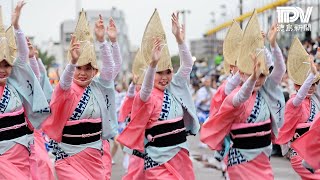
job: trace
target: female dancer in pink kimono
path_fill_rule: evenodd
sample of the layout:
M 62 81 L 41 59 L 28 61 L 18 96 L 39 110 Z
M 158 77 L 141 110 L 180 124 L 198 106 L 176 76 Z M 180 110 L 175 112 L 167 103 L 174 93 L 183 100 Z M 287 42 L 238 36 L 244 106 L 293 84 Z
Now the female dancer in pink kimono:
M 55 88 L 50 105 L 52 110 L 52 115 L 47 119 L 42 127 L 43 131 L 51 138 L 57 142 L 52 144 L 56 159 L 55 166 L 56 174 L 59 179 L 72 179 L 76 177 L 78 179 L 110 179 L 111 165 L 111 160 L 110 156 L 106 157 L 104 153 L 109 153 L 110 149 L 107 140 L 114 137 L 117 133 L 117 125 L 115 109 L 114 79 L 119 71 L 119 69 L 115 69 L 115 65 L 121 61 L 119 55 L 116 63 L 113 60 L 109 45 L 105 40 L 105 27 L 101 15 L 95 25 L 95 34 L 98 41 L 101 53 L 102 67 L 99 76 L 96 76 L 98 70 L 95 53 L 94 46 L 84 11 L 81 11 L 80 15 L 74 36 L 72 34 L 70 52 L 71 62 L 67 66 L 62 75 L 59 85 Z M 116 41 L 117 34 L 114 21 L 110 19 L 107 31 L 110 40 L 114 49 L 113 53 L 120 53 Z
M 299 174 L 302 179 L 314 179 L 312 180 L 320 179 L 320 171 L 316 171 L 312 173 L 305 168 L 302 163 L 303 159 L 295 150 L 291 148 L 291 143 L 295 142 L 301 136 L 307 132 L 312 125 L 315 120 L 315 116 L 319 113 L 320 107 L 320 99 L 318 98 L 320 94 L 318 82 L 319 80 L 319 76 L 317 70 L 313 61 L 313 56 L 307 57 L 310 64 L 310 70 L 311 72 L 303 82 L 297 82 L 296 79 L 293 79 L 297 93 L 290 98 L 286 105 L 285 116 L 285 122 L 282 128 L 280 128 L 279 135 L 276 142 L 282 145 L 282 150 L 283 154 L 288 156 L 290 160 L 293 169 Z M 296 52 L 298 50 L 294 49 L 289 51 L 288 61 L 290 61 L 290 51 Z M 293 41 L 298 43 L 298 38 Z M 303 47 L 299 41 L 301 49 Z M 306 74 L 309 72 L 303 72 Z M 303 150 L 306 147 L 302 147 Z M 292 44 L 291 48 L 294 46 Z M 288 66 L 289 68 L 292 66 Z
M 230 66 L 232 76 L 228 77 L 228 78 L 218 89 L 214 97 L 212 98 L 210 111 L 210 115 L 213 116 L 217 114 L 223 102 L 228 95 L 241 84 L 240 73 L 239 75 L 239 70 L 236 65 L 236 60 L 231 60 L 226 64 Z M 269 31 L 268 38 L 270 42 L 271 48 L 271 54 L 267 47 L 264 47 L 264 50 L 266 57 L 267 68 L 271 71 L 274 65 L 273 60 L 274 56 L 278 62 L 283 61 L 281 50 L 279 48 L 275 48 L 276 46 L 276 37 L 277 33 L 275 30 L 276 26 L 274 24 Z M 223 164 L 218 165 L 215 160 L 221 161 L 227 156 L 230 144 L 230 137 L 228 136 L 224 139 L 223 149 L 219 151 L 215 151 L 214 156 L 216 158 L 212 160 L 213 165 L 223 168 Z M 206 134 L 210 134 L 211 128 L 210 122 L 206 124 L 206 125 L 202 127 L 200 133 L 204 138 Z M 235 53 L 235 51 L 230 49 L 231 52 L 226 52 L 226 57 L 232 57 L 230 53 Z M 230 33 L 234 34 L 234 28 L 229 30 Z M 237 43 L 233 38 L 229 43 Z M 265 38 L 265 34 L 261 31 L 261 35 Z M 242 33 L 238 32 L 242 38 Z M 237 47 L 241 49 L 241 46 Z M 225 50 L 228 51 L 227 47 Z M 227 41 L 223 43 L 228 43 Z M 228 40 L 228 37 L 225 38 Z
M 167 58 L 163 52 L 167 51 L 166 47 L 161 47 L 163 42 L 158 36 L 153 45 L 151 62 L 146 73 L 140 92 L 136 95 L 134 99 L 131 117 L 131 121 L 119 136 L 118 141 L 125 146 L 135 150 L 136 154 L 140 154 L 145 162 L 144 169 L 145 179 L 164 179 L 195 180 L 191 159 L 190 161 L 186 140 L 187 134 L 197 134 L 199 127 L 194 104 L 188 87 L 191 69 L 193 64 L 191 55 L 183 40 L 177 14 L 172 14 L 172 31 L 175 36 L 179 46 L 179 52 L 181 60 L 181 66 L 176 74 L 173 76 L 171 67 L 166 62 L 171 61 L 169 55 Z M 152 17 L 158 16 L 157 10 Z M 153 20 L 148 21 L 151 25 Z
M 26 4 L 21 0 L 17 5 L 12 16 L 12 23 L 15 30 L 15 34 L 17 42 L 18 55 L 15 58 L 15 45 L 14 36 L 11 27 L 5 33 L 3 24 L 0 24 L 1 43 L 0 41 L 1 52 L 0 73 L 1 73 L 0 88 L 1 95 L 0 108 L 1 115 L 0 130 L 0 179 L 30 179 L 30 146 L 33 140 L 33 130 L 40 127 L 40 125 L 49 114 L 50 110 L 44 94 L 38 81 L 27 62 L 28 54 L 28 48 L 25 36 L 21 30 L 19 24 L 19 19 L 22 7 Z M 10 34 L 6 38 L 5 34 Z
M 231 180 L 236 179 L 273 179 L 273 175 L 269 159 L 272 148 L 271 140 L 277 135 L 278 127 L 282 125 L 284 109 L 284 100 L 283 95 L 279 87 L 282 77 L 285 72 L 285 64 L 279 47 L 275 42 L 276 26 L 272 26 L 272 33 L 274 36 L 274 44 L 271 44 L 274 49 L 276 60 L 274 63 L 274 68 L 270 75 L 266 76 L 268 67 L 264 68 L 265 73 L 261 75 L 260 64 L 266 66 L 266 62 L 257 63 L 257 57 L 254 55 L 251 57 L 255 62 L 253 67 L 249 65 L 246 58 L 241 57 L 237 63 L 240 72 L 241 80 L 244 82 L 242 86 L 235 89 L 231 94 L 226 97 L 217 113 L 209 117 L 208 121 L 204 124 L 202 128 L 206 128 L 211 130 L 201 134 L 201 140 L 208 145 L 211 149 L 218 150 L 222 150 L 222 144 L 226 135 L 230 135 L 231 140 L 233 144 L 228 152 L 228 165 L 227 172 Z M 256 40 L 262 39 L 262 37 L 254 37 L 250 35 L 254 32 L 246 32 L 248 29 L 253 31 L 251 27 L 257 23 L 257 17 L 251 17 L 246 29 L 244 36 L 244 42 L 248 42 L 249 38 Z M 248 48 L 252 47 L 251 44 L 246 44 L 244 51 Z M 253 69 L 249 75 L 250 70 L 245 68 L 249 66 Z M 258 54 L 262 53 L 260 48 Z M 256 36 L 261 35 L 255 32 Z M 243 73 L 246 69 L 247 73 Z

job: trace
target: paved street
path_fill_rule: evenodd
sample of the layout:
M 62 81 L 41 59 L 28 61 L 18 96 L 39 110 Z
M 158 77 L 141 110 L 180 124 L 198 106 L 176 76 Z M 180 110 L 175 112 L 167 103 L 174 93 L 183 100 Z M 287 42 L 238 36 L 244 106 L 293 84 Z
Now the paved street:
M 301 179 L 299 177 L 294 171 L 291 167 L 290 162 L 284 158 L 276 157 L 272 157 L 271 160 L 276 180 L 297 180 Z M 221 172 L 211 168 L 204 168 L 202 163 L 199 162 L 195 160 L 193 160 L 194 167 L 196 178 L 198 180 L 223 180 Z M 112 180 L 117 180 L 121 179 L 121 178 L 124 173 L 124 171 L 122 167 L 122 154 L 119 150 L 115 158 L 116 165 L 113 165 L 112 174 Z M 188 141 L 191 146 L 191 154 L 209 154 L 211 150 L 207 149 L 202 149 L 198 148 L 199 139 L 198 135 L 197 137 L 190 137 L 189 136 Z

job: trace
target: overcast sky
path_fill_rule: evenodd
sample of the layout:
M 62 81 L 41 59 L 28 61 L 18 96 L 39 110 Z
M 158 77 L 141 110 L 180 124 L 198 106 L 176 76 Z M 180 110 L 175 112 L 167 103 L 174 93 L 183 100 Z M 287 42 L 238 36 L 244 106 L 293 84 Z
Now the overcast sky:
M 121 10 L 125 13 L 125 20 L 128 26 L 129 38 L 131 45 L 138 46 L 141 41 L 145 26 L 153 12 L 154 8 L 158 8 L 168 39 L 169 48 L 172 54 L 177 53 L 177 46 L 174 38 L 171 32 L 170 15 L 173 11 L 187 9 L 191 11 L 191 13 L 187 15 L 187 40 L 196 39 L 201 38 L 206 31 L 214 25 L 211 23 L 212 17 L 211 12 L 215 11 L 216 16 L 218 19 L 215 23 L 223 22 L 219 17 L 222 11 L 218 9 L 222 3 L 227 4 L 229 20 L 233 16 L 237 16 L 236 7 L 237 0 L 226 0 L 222 1 L 206 0 L 81 0 L 81 5 L 85 10 L 94 9 L 110 9 L 114 7 Z M 68 19 L 76 19 L 76 1 L 80 1 L 80 0 L 26 0 L 27 3 L 23 10 L 20 22 L 22 28 L 27 35 L 35 36 L 35 42 L 39 45 L 42 41 L 51 39 L 59 42 L 60 38 L 59 30 L 61 22 Z M 2 5 L 4 20 L 5 24 L 9 25 L 11 21 L 12 1 L 15 5 L 18 0 L 0 0 L 0 5 Z
M 55 41 L 60 41 L 60 25 L 64 20 L 77 19 L 76 2 L 85 10 L 89 10 L 93 9 L 100 10 L 106 10 L 115 7 L 125 13 L 125 20 L 128 27 L 129 37 L 131 46 L 139 46 L 141 41 L 144 30 L 147 23 L 155 8 L 159 11 L 162 22 L 168 38 L 168 45 L 172 55 L 177 53 L 178 49 L 174 37 L 171 32 L 171 13 L 175 11 L 184 9 L 192 11 L 186 17 L 186 36 L 188 45 L 190 40 L 201 38 L 206 31 L 228 20 L 230 20 L 239 16 L 239 0 L 152 0 L 25 0 L 27 3 L 23 10 L 20 22 L 21 27 L 26 34 L 35 37 L 35 41 L 37 45 L 41 45 L 41 42 L 51 39 Z M 0 0 L 0 4 L 3 10 L 4 22 L 7 25 L 11 24 L 12 3 L 15 6 L 18 0 Z M 259 7 L 276 0 L 247 0 L 243 2 L 244 4 L 244 12 L 250 11 L 255 7 Z M 212 11 L 215 15 L 215 24 L 212 23 L 213 16 Z

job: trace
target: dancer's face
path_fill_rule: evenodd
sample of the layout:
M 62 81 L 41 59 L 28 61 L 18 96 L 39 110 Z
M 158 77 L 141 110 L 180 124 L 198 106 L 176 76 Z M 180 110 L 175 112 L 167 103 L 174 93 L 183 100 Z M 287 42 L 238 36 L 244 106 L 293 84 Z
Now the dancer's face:
M 168 70 L 162 71 L 156 73 L 154 83 L 154 87 L 162 91 L 166 90 L 165 89 L 170 83 L 172 79 L 173 74 L 171 70 L 169 68 Z
M 82 87 L 86 87 L 91 83 L 92 79 L 97 73 L 97 69 L 94 68 L 90 65 L 92 64 L 86 64 L 88 65 L 78 66 L 77 65 L 74 76 L 74 80 L 73 80 L 77 85 Z
M 308 91 L 306 98 L 307 96 L 308 98 L 312 96 L 316 90 L 316 88 L 319 83 L 319 81 L 318 81 L 314 83 L 313 83 L 309 90 Z M 301 86 L 296 84 L 295 83 L 294 87 L 297 92 L 299 90 Z
M 254 92 L 258 91 L 264 84 L 267 76 L 266 76 L 262 74 L 261 74 L 257 80 L 254 88 Z M 240 72 L 240 77 L 243 83 L 251 76 L 242 72 Z
M 254 89 L 255 92 L 259 90 L 264 84 L 267 76 L 266 76 L 262 74 L 261 74 L 256 82 Z
M 10 76 L 12 70 L 12 66 L 9 64 L 8 63 L 6 60 L 2 60 L 0 63 L 0 86 L 4 86 L 8 77 Z

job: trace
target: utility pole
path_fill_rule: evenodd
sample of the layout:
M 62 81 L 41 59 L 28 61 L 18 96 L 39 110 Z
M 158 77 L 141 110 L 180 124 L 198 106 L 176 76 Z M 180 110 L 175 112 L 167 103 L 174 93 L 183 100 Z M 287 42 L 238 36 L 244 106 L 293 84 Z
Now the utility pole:
M 240 17 L 243 13 L 243 0 L 240 0 L 239 9 L 240 7 Z M 239 22 L 241 29 L 242 27 L 242 21 Z
M 192 11 L 188 10 L 183 9 L 183 10 L 178 11 L 182 14 L 182 21 L 185 28 L 185 37 L 186 35 L 186 15 L 192 13 L 190 12 Z

